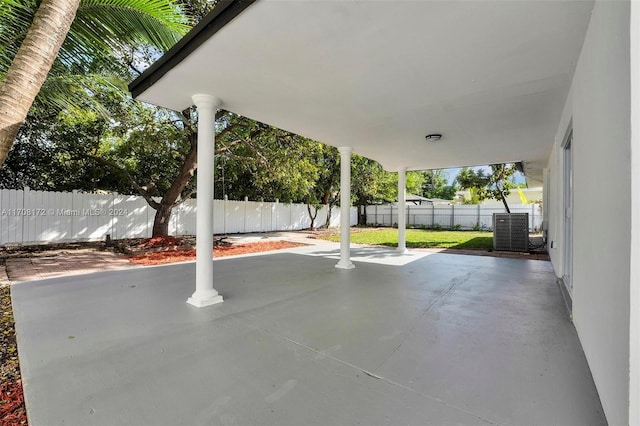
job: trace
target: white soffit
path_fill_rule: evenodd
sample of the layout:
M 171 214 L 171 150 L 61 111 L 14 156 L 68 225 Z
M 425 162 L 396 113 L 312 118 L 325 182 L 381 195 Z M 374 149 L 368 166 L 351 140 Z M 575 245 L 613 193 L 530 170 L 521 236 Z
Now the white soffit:
M 334 146 L 352 146 L 355 152 L 378 161 L 388 170 L 438 168 L 525 160 L 532 168 L 547 161 L 590 17 L 593 1 L 302 1 L 258 0 L 220 30 L 137 98 L 180 111 L 192 104 L 191 95 L 202 92 L 220 98 L 225 109 Z M 438 132 L 444 135 L 440 142 L 426 142 L 425 135 Z

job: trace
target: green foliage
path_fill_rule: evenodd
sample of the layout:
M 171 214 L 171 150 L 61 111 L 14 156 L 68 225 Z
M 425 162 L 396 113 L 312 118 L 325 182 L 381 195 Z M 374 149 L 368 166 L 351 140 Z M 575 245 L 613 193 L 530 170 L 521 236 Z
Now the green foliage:
M 101 138 L 99 148 L 94 154 L 94 166 L 117 173 L 118 168 L 127 172 L 131 179 L 145 188 L 150 195 L 162 197 L 172 185 L 190 148 L 190 137 L 194 130 L 194 124 L 184 120 L 189 119 L 174 112 L 139 103 L 123 104 L 113 113 L 117 120 Z M 129 193 L 136 191 L 131 186 L 131 182 L 120 175 L 118 183 L 106 189 Z M 187 192 L 193 189 L 193 181 L 187 185 Z M 118 167 L 109 167 L 109 163 Z M 107 160 L 101 163 L 99 159 Z
M 424 230 L 417 229 L 406 229 L 406 245 L 410 248 L 454 248 L 477 249 L 491 249 L 493 246 L 492 232 L 456 231 Z M 393 229 L 376 230 L 355 232 L 351 234 L 351 242 L 360 244 L 381 245 L 397 247 L 397 230 Z M 333 241 L 339 241 L 339 235 L 325 237 L 325 239 Z
M 359 206 L 387 202 L 393 202 L 397 200 L 398 192 L 398 174 L 385 171 L 380 164 L 373 160 L 357 155 L 353 155 L 351 164 L 352 184 L 352 204 Z M 424 178 L 422 173 L 410 171 L 406 173 L 405 181 L 406 191 L 409 193 L 420 193 Z
M 169 50 L 189 29 L 189 20 L 176 0 L 81 0 L 73 23 L 58 56 L 56 66 L 76 64 L 82 66 L 96 58 L 102 58 L 108 53 L 124 54 L 141 45 L 153 46 L 161 50 Z M 7 71 L 29 28 L 40 3 L 40 0 L 1 0 L 0 5 L 0 70 Z M 103 60 L 103 65 L 108 66 L 108 62 Z
M 424 173 L 415 171 L 410 171 L 406 173 L 405 180 L 406 192 L 413 194 L 420 194 L 425 180 Z M 396 187 L 396 198 L 397 196 L 397 185 Z
M 15 330 L 15 321 L 13 313 L 10 286 L 8 282 L 0 282 L 0 382 L 4 384 L 21 379 Z
M 436 198 L 448 200 L 453 200 L 457 190 L 456 184 L 448 185 L 448 181 L 444 171 L 442 170 L 427 170 L 422 172 L 424 180 L 421 189 L 420 194 L 427 198 Z
M 481 222 L 477 222 L 473 227 L 472 230 L 475 231 L 481 231 L 485 230 L 485 225 L 480 223 Z
M 241 199 L 245 197 L 270 201 L 277 199 L 286 202 L 292 201 L 316 205 L 327 203 L 334 199 L 339 183 L 339 172 L 338 155 L 336 149 L 291 133 L 233 114 L 227 114 L 226 120 L 216 141 L 217 150 L 215 177 L 216 183 L 215 190 L 217 199 L 225 195 L 232 199 Z
M 72 25 L 44 84 L 34 103 L 35 107 L 59 111 L 83 103 L 105 112 L 93 95 L 104 88 L 126 90 L 126 83 L 131 77 L 131 71 L 151 57 L 157 57 L 158 52 L 168 50 L 188 31 L 191 18 L 185 11 L 185 6 L 176 0 L 82 0 Z M 0 0 L 0 80 L 5 75 L 29 29 L 39 5 L 40 0 Z
M 352 203 L 356 205 L 364 205 L 385 202 L 390 202 L 395 201 L 397 194 L 397 175 L 385 171 L 379 163 L 364 157 L 357 155 L 353 155 L 351 163 L 352 189 Z
M 468 188 L 470 196 L 467 200 L 466 198 L 462 200 L 462 203 L 466 205 L 475 205 L 480 204 L 481 200 L 478 195 L 478 190 L 475 188 Z
M 462 168 L 458 174 L 456 180 L 462 189 L 470 189 L 472 197 L 472 203 L 479 202 L 488 198 L 493 198 L 503 202 L 505 209 L 509 212 L 509 208 L 505 198 L 510 194 L 510 189 L 517 188 L 513 180 L 513 176 L 517 170 L 514 164 L 495 164 L 490 166 L 491 170 L 491 174 L 485 174 L 483 169 L 476 170 L 469 168 Z
M 3 188 L 20 189 L 27 187 L 36 190 L 63 191 L 80 190 L 92 191 L 98 188 L 121 189 L 117 186 L 118 178 L 104 168 L 96 168 L 95 163 L 88 158 L 99 149 L 101 136 L 107 132 L 108 126 L 104 119 L 89 111 L 62 112 L 56 115 L 30 115 L 20 130 L 15 143 L 0 171 L 0 184 Z

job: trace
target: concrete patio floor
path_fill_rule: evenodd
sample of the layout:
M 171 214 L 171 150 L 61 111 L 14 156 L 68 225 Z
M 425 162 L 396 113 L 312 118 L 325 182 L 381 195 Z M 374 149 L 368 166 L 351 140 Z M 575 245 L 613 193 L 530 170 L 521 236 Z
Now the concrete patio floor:
M 215 286 L 225 298 L 225 303 L 199 309 L 184 303 L 194 290 L 194 263 L 106 272 L 15 284 L 12 289 L 18 341 L 28 411 L 31 425 L 198 424 L 290 425 L 295 424 L 428 424 L 572 425 L 605 424 L 600 403 L 573 325 L 569 322 L 549 262 L 421 252 L 404 257 L 389 249 L 354 249 L 356 269 L 349 271 L 335 270 L 334 246 L 311 246 L 272 254 L 215 260 Z

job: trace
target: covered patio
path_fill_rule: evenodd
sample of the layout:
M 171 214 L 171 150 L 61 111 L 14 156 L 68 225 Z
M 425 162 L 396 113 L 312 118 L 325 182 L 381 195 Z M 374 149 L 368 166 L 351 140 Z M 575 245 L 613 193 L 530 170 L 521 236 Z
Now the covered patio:
M 35 423 L 391 423 L 598 424 L 607 420 L 612 424 L 640 424 L 640 130 L 640 5 L 629 1 L 326 1 L 304 2 L 223 0 L 194 30 L 129 86 L 135 98 L 176 110 L 196 105 L 198 117 L 198 256 L 195 264 L 17 285 L 15 292 L 18 331 L 27 399 Z M 520 163 L 529 181 L 543 182 L 545 228 L 551 263 L 434 254 L 418 258 L 404 252 L 404 213 L 398 215 L 399 251 L 369 253 L 359 259 L 349 243 L 350 157 L 354 152 L 379 161 L 386 170 L 398 172 L 399 205 L 404 207 L 405 171 L 511 162 Z M 221 108 L 340 148 L 342 235 L 340 249 L 307 257 L 302 252 L 211 262 L 215 114 Z M 575 329 L 566 315 L 556 281 L 567 299 Z M 594 194 L 607 194 L 613 204 L 594 203 Z
M 337 244 L 292 249 L 279 253 L 213 261 L 215 283 L 226 302 L 199 310 L 183 302 L 192 292 L 196 272 L 194 263 L 111 272 L 15 284 L 12 290 L 27 402 L 31 424 L 279 424 L 606 424 L 601 405 L 574 327 L 568 319 L 550 262 L 421 252 L 404 255 L 392 250 L 361 248 L 352 250 L 353 270 L 336 270 Z

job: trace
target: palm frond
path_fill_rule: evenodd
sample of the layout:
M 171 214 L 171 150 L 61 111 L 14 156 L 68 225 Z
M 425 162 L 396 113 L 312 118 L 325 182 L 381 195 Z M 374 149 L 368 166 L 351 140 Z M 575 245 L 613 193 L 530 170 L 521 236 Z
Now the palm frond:
M 110 96 L 124 98 L 126 91 L 126 80 L 115 76 L 99 74 L 64 74 L 60 75 L 50 75 L 43 85 L 33 105 L 34 110 L 42 109 L 58 111 L 78 109 L 91 110 L 105 117 L 111 116 L 106 105 Z
M 66 39 L 59 53 L 58 60 L 65 65 L 90 61 L 107 53 L 117 53 L 142 45 L 150 45 L 160 50 L 169 50 L 189 29 L 189 18 L 179 6 L 178 0 L 82 0 Z M 7 71 L 30 26 L 39 4 L 39 0 L 0 0 L 0 71 Z
M 83 45 L 86 50 L 91 50 L 97 47 L 115 49 L 138 44 L 151 44 L 162 50 L 167 50 L 175 44 L 189 29 L 187 18 L 179 7 L 176 0 L 82 0 L 70 32 L 70 37 L 76 46 Z
M 127 94 L 126 83 L 131 77 L 127 66 L 131 59 L 126 59 L 134 52 L 169 50 L 189 29 L 189 16 L 180 8 L 181 0 L 81 0 L 80 6 L 62 47 L 34 104 L 34 108 L 46 108 L 57 110 L 76 108 L 88 108 L 106 116 L 108 112 L 102 103 L 101 95 L 111 93 Z M 0 0 L 0 81 L 2 81 L 27 33 L 41 0 Z
M 33 17 L 38 6 L 38 1 L 34 0 L 25 0 L 21 1 L 11 0 L 0 0 L 0 68 L 4 73 L 8 69 L 33 19 Z

